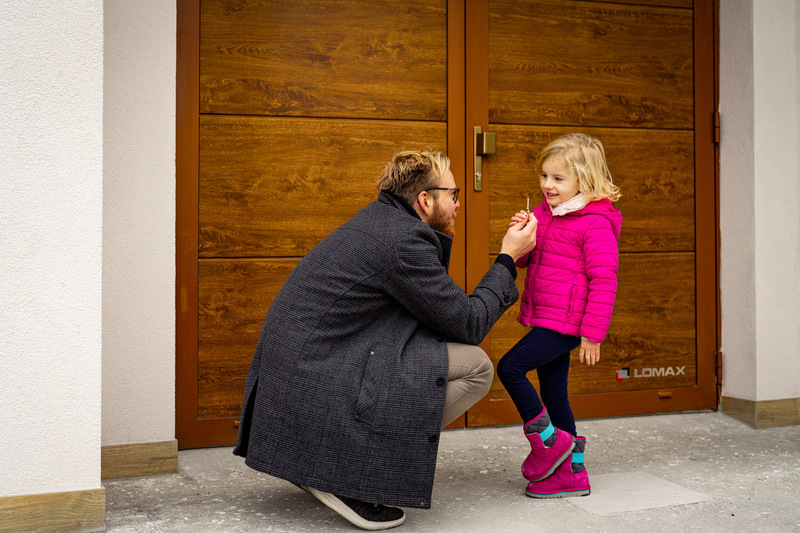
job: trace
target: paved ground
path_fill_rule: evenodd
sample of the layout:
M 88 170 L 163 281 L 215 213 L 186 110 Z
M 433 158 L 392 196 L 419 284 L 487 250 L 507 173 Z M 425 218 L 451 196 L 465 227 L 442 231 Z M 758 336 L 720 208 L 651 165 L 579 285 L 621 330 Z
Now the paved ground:
M 581 498 L 538 500 L 526 497 L 519 467 L 528 446 L 518 426 L 444 431 L 441 441 L 432 510 L 406 509 L 406 523 L 393 531 L 473 533 L 551 531 L 635 532 L 701 531 L 706 532 L 800 532 L 800 426 L 758 430 L 718 412 L 695 413 L 578 421 L 579 432 L 587 436 L 586 464 L 593 487 L 592 495 Z M 295 532 L 360 531 L 292 484 L 251 470 L 226 447 L 180 451 L 178 474 L 107 481 L 107 532 Z

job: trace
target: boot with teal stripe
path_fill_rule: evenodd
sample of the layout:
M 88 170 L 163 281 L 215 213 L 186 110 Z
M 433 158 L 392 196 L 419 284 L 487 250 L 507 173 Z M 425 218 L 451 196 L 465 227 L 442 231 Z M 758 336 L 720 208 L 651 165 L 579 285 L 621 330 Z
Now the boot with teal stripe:
M 561 463 L 567 459 L 574 446 L 573 437 L 568 433 L 554 427 L 545 408 L 543 408 L 541 413 L 534 419 L 524 424 L 525 434 L 531 445 L 531 452 L 522 464 L 522 476 L 529 481 L 539 481 L 551 475 Z
M 552 475 L 543 480 L 529 482 L 526 491 L 526 495 L 536 498 L 551 498 L 581 496 L 590 495 L 590 486 L 588 476 L 584 466 L 584 455 L 586 441 L 585 437 L 576 437 L 571 461 L 566 461 L 559 466 Z

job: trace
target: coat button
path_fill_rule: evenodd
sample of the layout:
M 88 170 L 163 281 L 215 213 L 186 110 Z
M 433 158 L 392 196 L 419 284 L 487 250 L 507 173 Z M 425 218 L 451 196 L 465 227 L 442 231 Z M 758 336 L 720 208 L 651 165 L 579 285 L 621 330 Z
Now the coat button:
M 437 435 L 433 435 L 429 437 L 429 441 L 430 443 L 434 443 L 438 441 L 439 440 L 439 436 Z
M 446 379 L 442 377 L 438 377 L 440 378 L 437 378 L 436 383 L 438 386 L 442 386 L 445 385 L 446 381 Z

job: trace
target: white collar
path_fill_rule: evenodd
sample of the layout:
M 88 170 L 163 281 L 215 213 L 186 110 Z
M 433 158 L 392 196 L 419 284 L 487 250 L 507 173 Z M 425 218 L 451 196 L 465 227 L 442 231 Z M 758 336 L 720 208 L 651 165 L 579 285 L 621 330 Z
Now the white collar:
M 553 216 L 559 216 L 582 209 L 589 203 L 584 195 L 579 193 L 571 199 L 556 206 L 555 207 L 549 206 Z

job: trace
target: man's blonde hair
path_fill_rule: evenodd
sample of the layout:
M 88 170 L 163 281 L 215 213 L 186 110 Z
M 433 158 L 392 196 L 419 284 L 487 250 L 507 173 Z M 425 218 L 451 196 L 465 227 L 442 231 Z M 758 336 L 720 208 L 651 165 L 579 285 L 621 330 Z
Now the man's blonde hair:
M 621 196 L 619 189 L 613 182 L 611 174 L 607 166 L 603 145 L 598 139 L 581 133 L 571 133 L 563 136 L 549 143 L 538 155 L 536 165 L 539 170 L 546 159 L 552 156 L 558 157 L 570 170 L 577 179 L 580 191 L 590 202 L 606 198 L 616 202 Z
M 417 151 L 404 150 L 396 153 L 377 179 L 378 187 L 402 198 L 413 206 L 420 192 L 429 188 L 438 186 L 450 167 L 450 161 L 448 157 L 440 152 L 431 150 Z

